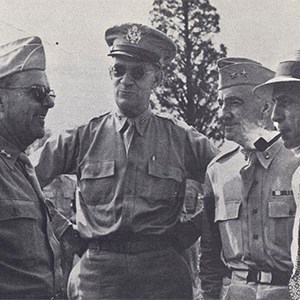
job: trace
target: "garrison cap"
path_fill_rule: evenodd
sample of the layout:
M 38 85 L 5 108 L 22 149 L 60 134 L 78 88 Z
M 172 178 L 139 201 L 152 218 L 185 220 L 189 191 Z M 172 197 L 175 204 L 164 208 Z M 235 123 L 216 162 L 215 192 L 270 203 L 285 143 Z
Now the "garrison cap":
M 45 70 L 45 54 L 41 39 L 38 37 L 27 37 L 12 42 L 2 46 L 0 46 L 0 79 L 5 77 L 11 75 L 21 72 L 31 70 Z
M 234 57 L 230 58 L 225 58 L 219 59 L 217 63 L 218 67 L 219 75 L 219 82 L 218 91 L 229 87 L 243 85 L 251 85 L 255 86 L 260 84 L 274 77 L 275 73 L 269 69 L 264 67 L 259 63 L 255 61 L 245 58 Z
M 146 61 L 161 66 L 166 64 L 173 60 L 176 54 L 177 50 L 176 46 L 172 40 L 165 34 L 157 30 L 141 24 L 127 23 L 107 29 L 105 35 L 105 39 L 110 49 L 109 56 L 114 56 L 121 55 L 135 58 L 139 60 Z
M 298 82 L 300 86 L 300 50 L 297 50 L 295 56 L 290 60 L 284 61 L 279 63 L 279 65 L 277 69 L 275 77 L 258 86 L 254 88 L 253 93 L 258 97 L 262 97 L 267 94 L 267 95 L 272 96 L 274 84 L 279 83 L 283 83 Z

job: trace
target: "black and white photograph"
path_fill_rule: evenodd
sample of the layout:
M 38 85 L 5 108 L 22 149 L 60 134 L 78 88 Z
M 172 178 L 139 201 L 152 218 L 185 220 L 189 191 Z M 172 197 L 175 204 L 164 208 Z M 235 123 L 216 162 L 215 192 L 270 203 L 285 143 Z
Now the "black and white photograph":
M 0 0 L 0 299 L 21 300 L 253 300 L 300 300 L 300 0 Z

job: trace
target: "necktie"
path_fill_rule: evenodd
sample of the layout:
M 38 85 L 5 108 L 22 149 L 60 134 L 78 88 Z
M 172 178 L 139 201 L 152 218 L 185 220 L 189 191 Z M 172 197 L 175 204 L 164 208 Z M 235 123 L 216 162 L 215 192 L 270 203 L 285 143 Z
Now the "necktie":
M 299 243 L 300 239 L 300 224 L 299 222 L 298 235 L 298 247 L 296 263 L 296 270 L 292 276 L 289 282 L 289 288 L 290 296 L 292 300 L 299 300 L 300 298 L 300 247 Z
M 134 133 L 134 120 L 129 118 L 126 120 L 126 124 L 124 125 L 123 132 L 123 139 L 126 151 L 127 156 L 128 154 L 129 148 L 132 141 L 132 140 Z

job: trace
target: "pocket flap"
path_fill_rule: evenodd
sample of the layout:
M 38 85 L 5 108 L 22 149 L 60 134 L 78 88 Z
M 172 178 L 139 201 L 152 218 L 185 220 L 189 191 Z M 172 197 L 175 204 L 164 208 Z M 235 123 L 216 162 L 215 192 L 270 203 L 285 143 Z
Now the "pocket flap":
M 37 217 L 34 203 L 32 202 L 27 201 L 23 200 L 1 200 L 0 203 L 0 221 L 22 218 L 27 218 L 36 219 Z
M 115 171 L 115 161 L 99 161 L 97 162 L 89 162 L 85 163 L 82 167 L 82 174 L 81 179 L 85 179 L 102 178 L 113 176 Z
M 277 199 L 273 201 L 269 201 L 268 203 L 269 213 L 269 217 L 272 218 L 279 218 L 294 217 L 296 212 L 296 205 L 294 202 L 293 198 L 288 198 L 290 199 Z
M 182 172 L 180 168 L 168 165 L 162 165 L 160 164 L 156 161 L 149 161 L 148 167 L 148 171 L 150 175 L 161 178 L 169 179 L 173 179 L 177 181 L 178 182 L 182 182 L 183 178 L 183 176 Z
M 237 219 L 239 216 L 239 210 L 241 205 L 241 201 L 231 201 L 229 202 L 223 203 L 218 203 L 216 206 L 215 222 L 219 221 L 223 221 L 233 219 Z

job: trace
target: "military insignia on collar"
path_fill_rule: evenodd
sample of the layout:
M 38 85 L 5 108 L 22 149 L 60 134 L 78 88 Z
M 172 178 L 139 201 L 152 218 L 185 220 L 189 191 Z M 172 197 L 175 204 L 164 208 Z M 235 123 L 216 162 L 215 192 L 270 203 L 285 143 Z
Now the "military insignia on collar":
M 6 150 L 2 149 L 0 149 L 0 154 L 5 156 L 7 158 L 11 158 L 11 154 L 6 152 Z
M 139 26 L 134 25 L 130 28 L 128 28 L 128 33 L 127 31 L 126 39 L 131 43 L 136 44 L 140 41 L 141 37 L 141 32 L 138 27 Z

